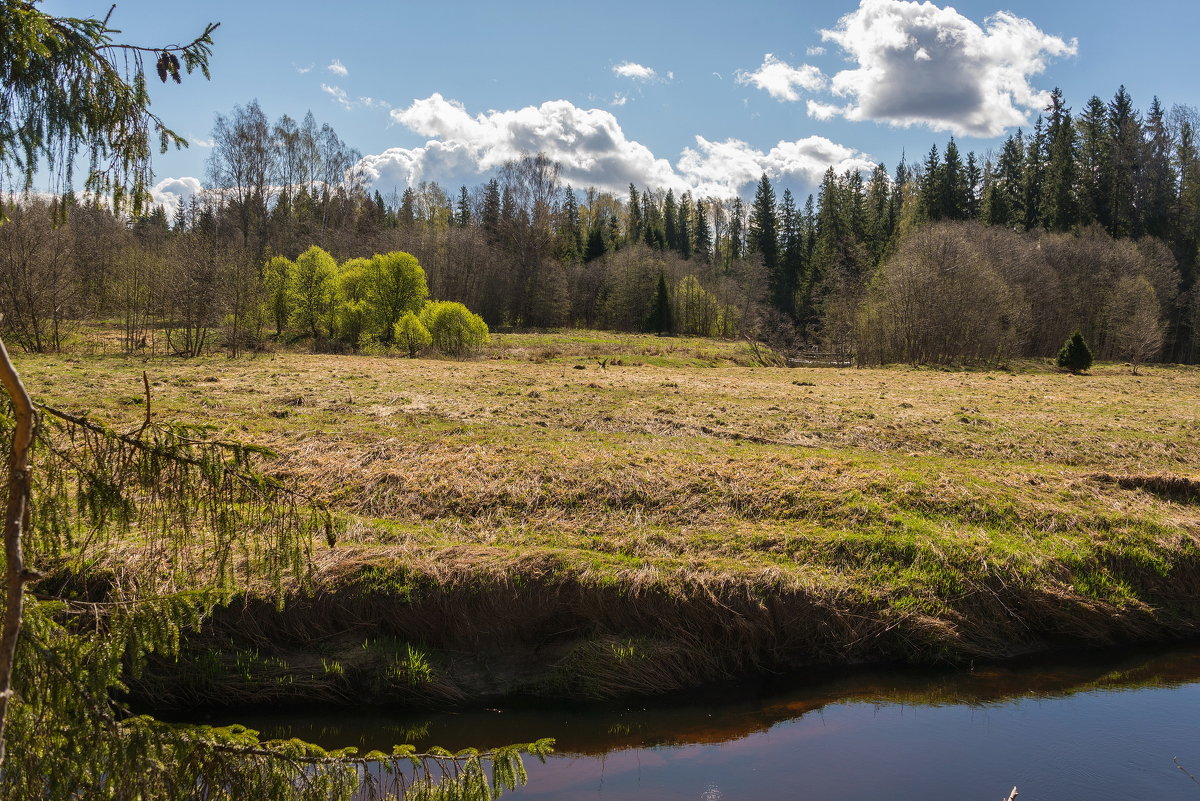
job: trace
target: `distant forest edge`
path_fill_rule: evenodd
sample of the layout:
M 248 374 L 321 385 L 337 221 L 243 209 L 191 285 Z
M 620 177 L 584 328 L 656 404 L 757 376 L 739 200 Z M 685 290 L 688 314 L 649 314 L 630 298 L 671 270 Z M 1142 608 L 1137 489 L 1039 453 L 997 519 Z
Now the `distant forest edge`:
M 1156 98 L 1142 114 L 1122 87 L 1108 103 L 1095 96 L 1074 116 L 1058 90 L 1031 130 L 1013 133 L 996 154 L 963 156 L 953 138 L 917 162 L 862 173 L 827 171 L 816 194 L 801 202 L 762 175 L 751 203 L 629 185 L 627 196 L 563 185 L 557 165 L 538 153 L 508 163 L 488 183 L 451 194 L 430 181 L 388 196 L 370 191 L 354 150 L 314 119 L 269 121 L 255 101 L 217 118 L 206 192 L 168 214 L 162 207 L 131 221 L 67 196 L 68 215 L 44 201 L 8 199 L 10 220 L 0 227 L 0 326 L 4 339 L 32 352 L 69 348 L 75 321 L 110 320 L 122 329 L 121 347 L 136 352 L 158 334 L 171 352 L 193 355 L 222 346 L 235 354 L 280 340 L 340 351 L 395 344 L 395 325 L 370 326 L 373 302 L 387 291 L 364 266 L 375 254 L 414 255 L 429 297 L 464 304 L 493 328 L 580 327 L 760 339 L 785 353 L 812 347 L 852 355 L 861 363 L 1001 363 L 1012 357 L 1049 357 L 1078 329 L 1101 360 L 1196 362 L 1200 357 L 1200 291 L 1195 282 L 1200 236 L 1200 114 L 1190 106 L 1164 110 Z M 313 247 L 328 253 L 317 276 L 296 272 Z M 378 319 L 398 320 L 402 304 Z

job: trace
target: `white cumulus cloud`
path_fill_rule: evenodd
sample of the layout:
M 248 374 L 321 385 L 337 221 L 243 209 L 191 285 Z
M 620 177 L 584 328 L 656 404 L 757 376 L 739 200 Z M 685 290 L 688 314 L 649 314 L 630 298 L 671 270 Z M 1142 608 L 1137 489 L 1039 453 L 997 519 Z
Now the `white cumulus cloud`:
M 812 136 L 797 141 L 780 141 L 768 151 L 759 150 L 741 140 L 729 139 L 722 142 L 713 142 L 696 135 L 696 148 L 686 148 L 677 165 L 684 178 L 701 195 L 729 196 L 758 181 L 763 172 L 773 179 L 794 179 L 810 184 L 819 183 L 825 171 L 831 166 L 838 172 L 871 170 L 875 164 L 865 154 L 822 137 Z
M 203 187 L 199 179 L 192 177 L 183 177 L 179 178 L 166 178 L 157 183 L 150 191 L 153 205 L 163 205 L 168 217 L 172 216 L 180 205 L 188 203 L 192 196 L 199 194 L 203 191 Z
M 811 99 L 806 102 L 808 116 L 824 121 L 839 115 L 846 114 L 847 108 Z
M 1078 44 L 1043 32 L 1032 22 L 1004 10 L 985 18 L 982 27 L 953 8 L 906 0 L 862 0 L 858 9 L 841 18 L 834 29 L 820 31 L 824 40 L 837 44 L 857 66 L 832 76 L 832 92 L 851 101 L 837 112 L 849 119 L 878 121 L 900 126 L 919 124 L 960 135 L 994 137 L 1011 127 L 1027 124 L 1030 113 L 1045 107 L 1049 93 L 1034 87 L 1030 80 L 1044 71 L 1050 58 L 1075 55 Z M 835 107 L 817 104 L 815 117 Z
M 745 85 L 752 85 L 765 90 L 774 98 L 780 101 L 797 101 L 801 98 L 797 90 L 817 91 L 825 87 L 827 80 L 823 73 L 817 68 L 806 64 L 795 67 L 769 53 L 764 56 L 763 64 L 753 72 L 739 70 L 736 74 L 737 83 Z
M 330 72 L 341 77 L 346 77 L 350 72 L 339 59 L 335 59 L 325 68 Z
M 651 68 L 637 63 L 627 61 L 612 67 L 613 73 L 619 76 L 633 79 L 646 81 L 655 78 L 657 74 L 655 70 Z
M 431 180 L 456 183 L 475 180 L 511 160 L 541 152 L 562 165 L 563 179 L 577 186 L 591 185 L 619 191 L 632 182 L 681 188 L 683 183 L 665 159 L 656 158 L 646 146 L 627 139 L 612 112 L 601 109 L 581 109 L 562 99 L 514 110 L 494 111 L 472 115 L 459 103 L 435 93 L 404 108 L 390 111 L 393 120 L 429 140 L 422 146 L 413 148 L 392 148 L 380 154 L 363 157 L 361 165 L 378 186 L 391 187 Z
M 602 109 L 584 109 L 564 100 L 547 101 L 539 106 L 472 114 L 461 103 L 433 94 L 402 109 L 393 109 L 389 115 L 397 123 L 428 139 L 423 146 L 397 147 L 362 158 L 359 166 L 381 191 L 432 180 L 451 186 L 475 183 L 510 160 L 542 152 L 561 165 L 563 182 L 623 193 L 629 184 L 682 191 L 690 189 L 702 195 L 731 196 L 757 180 L 763 172 L 773 177 L 787 177 L 816 184 L 826 168 L 867 170 L 874 166 L 865 154 L 820 137 L 780 143 L 765 152 L 737 139 L 715 142 L 697 136 L 695 147 L 685 148 L 675 166 L 640 143 L 627 138 L 613 112 Z

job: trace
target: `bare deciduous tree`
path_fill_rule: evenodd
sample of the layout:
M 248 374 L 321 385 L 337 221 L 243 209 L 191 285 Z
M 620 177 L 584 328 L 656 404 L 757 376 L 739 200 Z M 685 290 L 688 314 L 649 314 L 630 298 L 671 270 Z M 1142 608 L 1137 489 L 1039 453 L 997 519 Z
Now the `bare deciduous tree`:
M 267 212 L 277 188 L 280 169 L 271 127 L 257 101 L 252 101 L 245 106 L 235 106 L 230 116 L 218 115 L 212 133 L 214 144 L 207 166 L 210 186 L 221 191 L 223 198 L 236 214 L 243 246 L 255 245 L 259 249 L 264 244 Z
M 11 204 L 4 210 L 9 218 L 0 228 L 0 309 L 5 337 L 31 352 L 54 352 L 59 350 L 72 322 L 77 316 L 76 306 L 81 297 L 81 289 L 75 269 L 73 236 L 70 231 L 54 225 L 52 209 L 43 201 L 31 200 L 22 205 Z
M 883 267 L 870 288 L 859 321 L 860 360 L 880 362 L 957 363 L 1001 361 L 1019 351 L 1029 316 L 1028 304 L 1020 290 L 1009 285 L 983 254 L 973 236 L 975 226 L 952 223 L 942 223 L 918 228 Z
M 1132 372 L 1136 375 L 1140 365 L 1157 357 L 1162 349 L 1164 334 L 1164 327 L 1160 313 L 1160 304 L 1154 288 L 1145 276 L 1125 276 L 1119 280 L 1111 295 L 1107 307 L 1108 327 L 1115 355 L 1130 362 Z

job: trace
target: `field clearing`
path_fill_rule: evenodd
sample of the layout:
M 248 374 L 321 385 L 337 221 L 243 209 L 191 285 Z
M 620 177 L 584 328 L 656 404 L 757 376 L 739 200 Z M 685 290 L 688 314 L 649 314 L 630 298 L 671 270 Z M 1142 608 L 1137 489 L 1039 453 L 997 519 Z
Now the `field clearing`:
M 752 367 L 742 344 L 574 332 L 499 337 L 483 359 L 464 361 L 279 353 L 235 360 L 22 355 L 17 363 L 35 399 L 122 428 L 136 428 L 145 415 L 142 370 L 149 376 L 154 419 L 214 424 L 223 435 L 269 446 L 278 455 L 267 471 L 305 486 L 337 510 L 345 528 L 337 548 L 317 553 L 326 592 L 338 605 L 299 599 L 309 630 L 257 609 L 255 627 L 306 671 L 313 665 L 312 644 L 374 616 L 386 635 L 427 647 L 443 673 L 446 697 L 508 691 L 597 696 L 670 689 L 749 670 L 781 669 L 818 661 L 961 659 L 1023 652 L 1063 642 L 1103 643 L 1195 636 L 1200 623 L 1200 368 L 1099 366 L 1086 376 L 1061 375 L 1042 364 L 1019 364 L 1013 372 Z M 492 652 L 488 677 L 454 652 Z

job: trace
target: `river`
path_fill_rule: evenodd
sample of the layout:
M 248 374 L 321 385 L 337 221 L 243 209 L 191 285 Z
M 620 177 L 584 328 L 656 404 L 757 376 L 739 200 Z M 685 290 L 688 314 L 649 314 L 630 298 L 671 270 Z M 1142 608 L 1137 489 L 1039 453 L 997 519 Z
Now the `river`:
M 854 800 L 923 801 L 1001 801 L 1015 785 L 1022 801 L 1200 801 L 1200 785 L 1176 767 L 1173 758 L 1200 778 L 1200 645 L 1155 650 L 1092 652 L 976 666 L 969 670 L 934 670 L 897 667 L 813 672 L 766 682 L 745 682 L 652 702 L 575 705 L 507 705 L 485 709 L 418 714 L 384 710 L 222 713 L 213 722 L 242 722 L 272 737 L 301 737 L 326 745 L 387 749 L 397 741 L 459 749 L 557 737 L 557 754 L 544 764 L 528 759 L 529 781 L 513 798 L 612 801 Z

